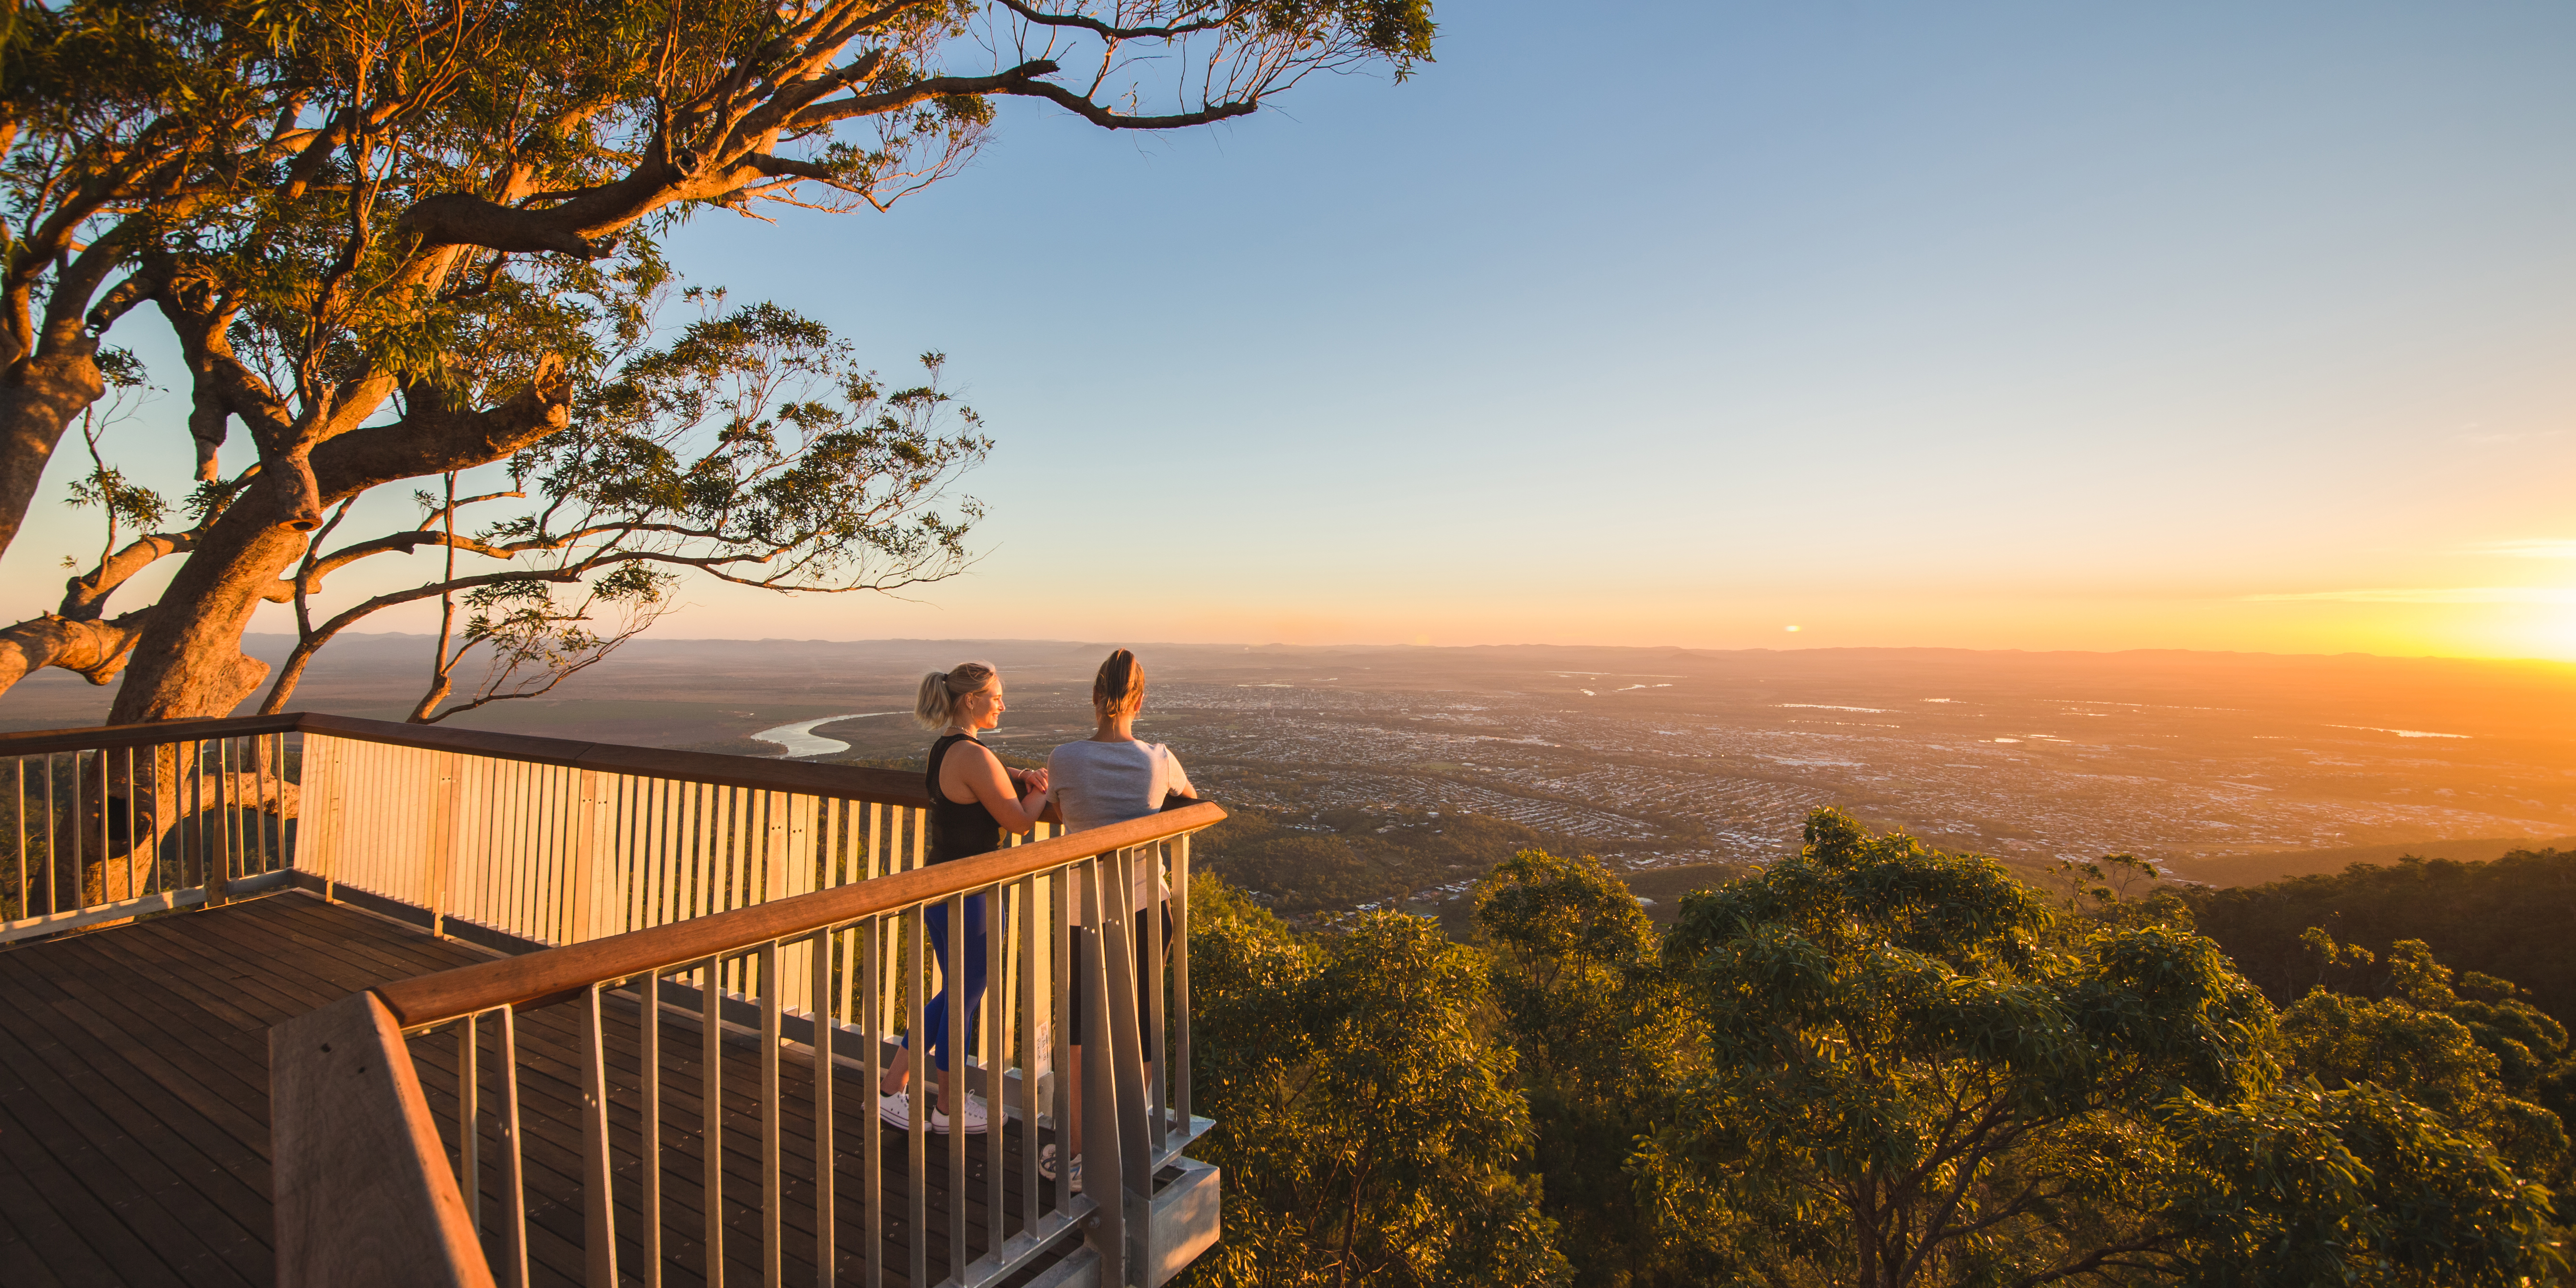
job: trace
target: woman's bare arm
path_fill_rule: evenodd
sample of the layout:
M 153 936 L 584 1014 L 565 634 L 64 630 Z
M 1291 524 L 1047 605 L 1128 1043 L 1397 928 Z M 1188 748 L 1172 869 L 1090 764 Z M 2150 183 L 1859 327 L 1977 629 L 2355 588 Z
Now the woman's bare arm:
M 995 753 L 979 743 L 964 743 L 975 747 L 975 752 L 960 757 L 953 750 L 942 766 L 942 791 L 953 800 L 958 788 L 966 789 L 1009 833 L 1027 832 L 1037 823 L 1045 802 L 1047 779 L 1045 770 L 1034 771 L 1027 776 L 1028 790 L 1024 797 L 1017 791 Z

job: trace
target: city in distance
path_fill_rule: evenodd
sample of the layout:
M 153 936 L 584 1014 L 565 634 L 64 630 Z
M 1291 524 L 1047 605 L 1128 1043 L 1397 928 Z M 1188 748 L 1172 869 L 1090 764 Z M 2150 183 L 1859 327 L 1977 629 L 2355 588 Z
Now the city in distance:
M 1515 846 L 1534 843 L 1594 853 L 1630 872 L 1642 894 L 1676 887 L 1656 869 L 1719 872 L 1792 850 L 1807 812 L 1827 803 L 1950 849 L 1989 853 L 2021 869 L 2126 851 L 2193 881 L 2239 885 L 2411 852 L 2473 861 L 2576 833 L 2576 667 L 2554 663 L 2183 652 L 2053 653 L 1927 649 L 1692 650 L 1672 648 L 1137 645 L 1152 686 L 1141 734 L 1171 744 L 1202 789 L 1276 837 L 1345 838 L 1342 848 L 1290 847 L 1279 854 L 1356 854 L 1369 879 L 1307 891 L 1306 903 L 1446 900 Z M 471 712 L 458 725 L 604 741 L 893 765 L 918 762 L 925 739 L 903 715 L 922 671 L 978 656 L 1002 667 L 1012 709 L 989 740 L 1015 762 L 1039 763 L 1054 744 L 1088 734 L 1088 679 L 1110 643 L 1029 641 L 700 641 L 643 639 L 541 698 Z M 398 719 L 427 661 L 423 636 L 348 636 L 303 684 L 298 708 Z M 15 728 L 63 727 L 101 719 L 109 693 L 51 671 L 20 686 Z M 282 653 L 284 639 L 252 637 L 254 654 Z

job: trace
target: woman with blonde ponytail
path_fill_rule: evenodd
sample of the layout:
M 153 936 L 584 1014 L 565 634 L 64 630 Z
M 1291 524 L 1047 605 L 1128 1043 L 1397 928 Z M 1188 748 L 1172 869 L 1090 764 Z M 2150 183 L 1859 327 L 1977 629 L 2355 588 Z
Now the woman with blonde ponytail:
M 927 862 L 934 864 L 971 857 L 998 849 L 1003 834 L 1029 832 L 1046 806 L 1048 771 L 1010 771 L 974 734 L 995 727 L 1006 708 L 1000 676 L 988 663 L 966 661 L 948 671 L 926 673 L 919 688 L 915 717 L 924 728 L 940 732 L 927 760 L 925 788 L 930 799 Z M 972 895 L 964 901 L 964 962 L 951 957 L 947 904 L 934 904 L 923 913 L 930 946 L 941 967 L 941 991 L 925 1002 L 923 1038 L 938 1071 L 939 1105 L 930 1116 L 931 1131 L 986 1132 L 988 1106 L 978 1097 L 957 1097 L 949 1054 L 947 989 L 962 982 L 969 1030 L 964 1039 L 970 1046 L 987 980 L 986 895 Z M 904 1093 L 912 1069 L 910 1037 L 880 1083 L 880 1116 L 897 1128 L 910 1129 L 911 1101 Z
M 1133 653 L 1123 648 L 1112 652 L 1096 674 L 1092 695 L 1097 727 L 1091 739 L 1058 746 L 1049 759 L 1050 787 L 1068 833 L 1082 831 L 1159 812 L 1172 797 L 1195 798 L 1197 792 L 1166 745 L 1138 741 L 1132 730 L 1145 698 L 1145 673 Z M 1138 1006 L 1142 1011 L 1147 988 L 1160 988 L 1150 969 L 1151 912 L 1163 892 L 1160 878 L 1147 875 L 1152 865 L 1140 863 L 1128 895 L 1137 961 Z M 1078 906 L 1074 911 L 1073 979 L 1081 979 L 1085 947 L 1098 941 L 1078 925 L 1084 920 Z M 1081 1122 L 1078 1114 L 1070 1129 L 1070 1189 L 1081 1191 Z M 1080 1046 L 1085 1020 L 1079 990 L 1071 1007 L 1071 1043 Z M 1154 1078 L 1155 1035 L 1140 1027 L 1148 1081 Z M 1081 1104 L 1081 1060 L 1075 1059 L 1070 1068 L 1072 1103 Z M 1052 1144 L 1041 1155 L 1041 1172 L 1052 1180 L 1058 1173 Z M 1166 908 L 1161 917 L 1163 938 L 1170 938 L 1170 916 Z M 1117 891 L 1102 891 L 1103 901 L 1119 897 Z

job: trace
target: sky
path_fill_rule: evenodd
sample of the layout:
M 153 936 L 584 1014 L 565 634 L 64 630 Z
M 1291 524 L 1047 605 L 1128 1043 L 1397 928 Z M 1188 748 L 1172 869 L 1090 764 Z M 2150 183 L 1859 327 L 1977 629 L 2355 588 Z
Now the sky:
M 1318 76 L 1241 121 L 1181 135 L 1108 134 L 1035 103 L 1006 103 L 994 139 L 967 170 L 879 215 L 700 216 L 672 244 L 688 279 L 830 322 L 893 375 L 934 347 L 999 444 L 963 487 L 990 507 L 971 572 L 905 596 L 779 596 L 698 584 L 659 632 L 676 637 L 1003 637 L 1258 643 L 1597 643 L 1730 648 L 1877 645 L 2576 657 L 2576 8 L 2561 4 L 1597 3 L 1449 2 L 1433 62 L 1401 85 L 1382 75 Z M 95 522 L 43 499 L 0 578 L 31 610 L 58 593 L 61 555 L 96 547 Z M 171 396 L 126 427 L 134 471 L 181 491 L 184 405 Z

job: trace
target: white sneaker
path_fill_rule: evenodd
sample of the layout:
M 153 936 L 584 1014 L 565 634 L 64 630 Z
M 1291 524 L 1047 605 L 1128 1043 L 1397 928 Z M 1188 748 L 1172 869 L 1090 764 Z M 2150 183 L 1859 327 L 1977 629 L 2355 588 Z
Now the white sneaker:
M 880 1096 L 880 1117 L 887 1125 L 908 1132 L 911 1128 L 909 1092 L 897 1092 Z M 939 1122 L 934 1109 L 934 1127 Z
M 989 1110 L 985 1101 L 979 1097 L 968 1095 L 965 1099 L 962 1130 L 967 1135 L 984 1134 L 988 1129 Z M 931 1117 L 931 1129 L 934 1133 L 947 1134 L 951 1129 L 950 1116 L 934 1107 Z
M 1053 1143 L 1043 1147 L 1039 1163 L 1039 1172 L 1043 1178 L 1052 1181 L 1058 1179 L 1057 1152 Z M 1069 1171 L 1068 1192 L 1077 1194 L 1083 1191 L 1082 1169 L 1083 1157 L 1077 1154 L 1072 1160 Z

